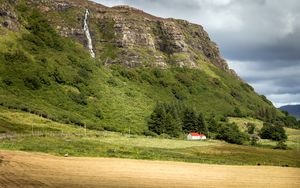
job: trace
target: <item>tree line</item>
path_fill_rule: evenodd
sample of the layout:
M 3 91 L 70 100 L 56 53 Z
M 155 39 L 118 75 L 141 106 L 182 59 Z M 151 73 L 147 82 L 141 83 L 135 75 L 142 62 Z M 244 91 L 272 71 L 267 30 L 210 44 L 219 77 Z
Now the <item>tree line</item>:
M 194 111 L 196 110 L 185 105 L 179 104 L 157 103 L 152 113 L 148 122 L 148 127 L 149 131 L 155 134 L 160 135 L 166 134 L 172 137 L 178 137 L 181 135 L 186 135 L 187 133 L 194 132 L 202 133 L 209 137 L 215 138 L 227 141 L 228 143 L 242 144 L 249 139 L 246 134 L 240 131 L 238 127 L 235 123 L 229 123 L 225 121 L 221 123 L 217 121 L 215 117 L 213 116 L 206 120 L 204 114 L 200 112 Z
M 201 113 L 197 113 L 194 109 L 178 104 L 158 103 L 155 108 L 151 115 L 148 123 L 148 127 L 150 131 L 154 133 L 159 135 L 164 134 L 174 137 L 179 137 L 181 133 L 196 132 L 207 134 L 208 130 L 207 126 L 205 122 L 204 115 Z
M 175 137 L 186 136 L 187 133 L 193 132 L 204 133 L 207 137 L 212 138 L 223 140 L 230 143 L 238 144 L 242 144 L 249 140 L 252 145 L 256 145 L 259 136 L 264 139 L 269 139 L 277 141 L 283 145 L 287 138 L 283 125 L 277 124 L 268 123 L 264 123 L 264 125 L 257 135 L 254 132 L 256 128 L 256 125 L 251 123 L 247 124 L 247 128 L 246 132 L 242 132 L 239 128 L 237 124 L 228 122 L 228 118 L 224 117 L 217 119 L 213 114 L 209 118 L 205 118 L 204 114 L 186 105 L 179 103 L 167 104 L 169 103 L 157 103 L 152 113 L 148 122 L 148 131 L 153 135 L 167 135 L 171 137 Z

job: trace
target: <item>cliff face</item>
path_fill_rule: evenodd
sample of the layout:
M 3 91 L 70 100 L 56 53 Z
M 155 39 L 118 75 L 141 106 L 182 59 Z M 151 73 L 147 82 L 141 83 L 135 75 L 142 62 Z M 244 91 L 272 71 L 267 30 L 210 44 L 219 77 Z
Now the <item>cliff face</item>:
M 2 3 L 0 0 L 0 26 L 7 28 L 13 31 L 18 31 L 19 29 L 19 24 L 17 16 L 11 6 L 7 3 Z M 10 3 L 14 3 L 13 1 Z
M 120 6 L 109 8 L 102 5 L 87 1 L 71 0 L 40 0 L 36 1 L 27 1 L 28 4 L 32 4 L 44 12 L 61 36 L 70 37 L 81 42 L 83 45 L 87 46 L 87 42 L 82 25 L 86 8 L 90 11 L 89 24 L 93 42 L 93 46 L 96 53 L 96 57 L 108 64 L 116 63 L 120 64 L 124 64 L 131 67 L 140 66 L 157 66 L 165 68 L 171 65 L 177 65 L 181 67 L 200 68 L 203 62 L 210 63 L 228 72 L 232 72 L 222 57 L 216 44 L 211 41 L 207 33 L 202 26 L 190 23 L 186 21 L 173 19 L 164 19 L 150 15 L 140 10 L 126 6 Z

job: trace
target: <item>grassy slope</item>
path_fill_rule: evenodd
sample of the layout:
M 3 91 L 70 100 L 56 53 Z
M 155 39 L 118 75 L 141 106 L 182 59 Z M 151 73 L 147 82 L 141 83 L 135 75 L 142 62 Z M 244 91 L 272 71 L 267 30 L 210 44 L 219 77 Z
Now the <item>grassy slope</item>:
M 13 132 L 19 132 L 20 137 L 0 140 L 0 149 L 31 151 L 45 152 L 63 156 L 67 152 L 72 156 L 116 157 L 127 158 L 162 160 L 170 160 L 205 163 L 227 164 L 248 165 L 255 165 L 259 163 L 267 165 L 286 165 L 300 167 L 300 159 L 299 161 L 300 152 L 295 148 L 285 151 L 259 147 L 244 146 L 234 145 L 219 141 L 212 140 L 196 142 L 181 140 L 174 140 L 159 138 L 154 138 L 135 135 L 131 135 L 112 132 L 103 131 L 87 130 L 87 136 L 84 136 L 84 129 L 77 126 L 63 124 L 51 121 L 35 115 L 14 110 L 10 110 L 0 107 L 0 132 L 4 132 L 8 135 Z M 293 132 L 294 136 L 299 136 L 299 132 Z M 32 127 L 35 135 L 36 136 L 32 136 Z M 60 134 L 68 134 L 63 136 Z
M 274 108 L 259 96 L 248 86 L 231 75 L 206 62 L 201 62 L 200 70 L 173 68 L 163 70 L 154 68 L 140 68 L 130 69 L 120 66 L 114 66 L 106 67 L 101 60 L 94 60 L 90 58 L 86 49 L 80 44 L 70 39 L 60 37 L 54 33 L 52 27 L 45 24 L 40 28 L 46 27 L 40 36 L 44 39 L 44 43 L 35 39 L 38 35 L 30 32 L 24 27 L 29 24 L 40 24 L 30 17 L 32 10 L 21 8 L 17 12 L 22 24 L 20 32 L 12 32 L 0 26 L 0 105 L 20 109 L 45 116 L 56 121 L 81 125 L 86 124 L 89 129 L 107 130 L 123 132 L 131 128 L 132 133 L 142 133 L 147 127 L 147 121 L 157 101 L 172 102 L 183 102 L 208 115 L 212 113 L 218 116 L 229 114 L 233 112 L 235 106 L 239 107 L 244 114 L 254 115 L 258 108 L 263 107 Z M 103 59 L 117 49 L 104 45 L 103 49 L 108 51 L 103 55 Z M 57 18 L 64 15 L 60 12 L 59 15 L 48 15 Z M 71 13 L 79 14 L 78 10 L 71 9 Z M 74 20 L 63 20 L 73 25 Z M 44 19 L 40 14 L 37 19 Z M 103 35 L 99 32 L 99 38 Z

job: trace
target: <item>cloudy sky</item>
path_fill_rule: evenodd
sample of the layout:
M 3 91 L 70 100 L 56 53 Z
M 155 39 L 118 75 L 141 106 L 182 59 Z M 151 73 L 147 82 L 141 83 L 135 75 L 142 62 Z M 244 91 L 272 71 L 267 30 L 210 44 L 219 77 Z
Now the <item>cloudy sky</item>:
M 300 0 L 197 0 L 93 0 L 107 6 L 111 6 L 125 4 L 141 9 L 157 16 L 178 18 L 187 20 L 194 23 L 201 24 L 208 32 L 210 36 L 220 47 L 222 55 L 228 62 L 231 68 L 235 70 L 242 78 L 253 86 L 258 93 L 266 95 L 277 106 L 288 104 L 300 104 Z

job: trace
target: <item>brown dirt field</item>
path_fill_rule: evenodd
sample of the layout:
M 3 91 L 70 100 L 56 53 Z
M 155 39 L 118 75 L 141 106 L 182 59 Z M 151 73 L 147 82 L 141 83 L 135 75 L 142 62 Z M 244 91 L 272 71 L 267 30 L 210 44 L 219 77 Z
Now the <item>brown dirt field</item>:
M 138 188 L 149 187 L 226 187 L 234 188 L 237 187 L 253 187 L 257 188 L 262 187 L 266 188 L 269 187 L 275 188 L 279 187 L 300 188 L 300 168 L 273 167 L 263 166 L 237 166 L 215 165 L 198 164 L 177 162 L 171 162 L 136 160 L 108 158 L 90 158 L 60 157 L 44 154 L 7 151 L 0 151 L 0 188 L 29 187 L 134 187 Z

